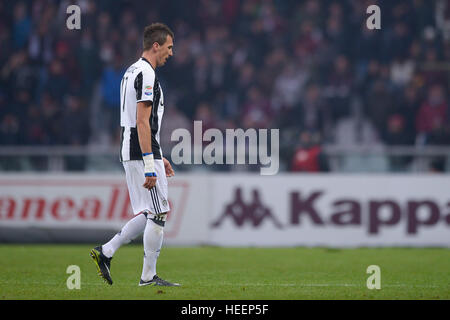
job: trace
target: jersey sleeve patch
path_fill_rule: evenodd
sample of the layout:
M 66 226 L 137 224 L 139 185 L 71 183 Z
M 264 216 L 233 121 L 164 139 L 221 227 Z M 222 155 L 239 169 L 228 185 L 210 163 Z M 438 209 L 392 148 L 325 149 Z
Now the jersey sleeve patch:
M 155 76 L 153 70 L 142 70 L 142 72 L 140 72 L 136 78 L 135 82 L 136 94 L 136 98 L 137 102 L 144 101 L 153 101 L 154 91 L 154 86 Z
M 147 96 L 151 96 L 153 94 L 153 90 L 152 86 L 148 85 L 146 87 L 145 85 L 144 94 Z

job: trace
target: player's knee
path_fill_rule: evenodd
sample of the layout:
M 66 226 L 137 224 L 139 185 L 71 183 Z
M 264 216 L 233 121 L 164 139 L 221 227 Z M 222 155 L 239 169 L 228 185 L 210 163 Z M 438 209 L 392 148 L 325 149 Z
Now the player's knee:
M 158 226 L 162 228 L 166 225 L 165 224 L 167 216 L 167 212 L 163 213 L 153 214 L 148 218 L 152 221 Z

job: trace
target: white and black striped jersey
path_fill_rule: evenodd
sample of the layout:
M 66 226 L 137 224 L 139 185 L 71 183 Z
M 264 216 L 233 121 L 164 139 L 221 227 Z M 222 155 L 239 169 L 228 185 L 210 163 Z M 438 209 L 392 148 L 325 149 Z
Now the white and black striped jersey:
M 149 61 L 144 58 L 141 58 L 129 67 L 122 78 L 120 95 L 121 99 L 120 122 L 122 130 L 121 140 L 120 161 L 138 160 L 142 160 L 142 154 L 139 142 L 136 124 L 137 108 L 137 103 L 143 101 L 152 101 L 152 107 L 150 120 L 152 151 L 155 159 L 162 159 L 162 151 L 160 147 L 160 132 L 161 122 L 164 111 L 164 99 L 162 90 L 155 72 Z

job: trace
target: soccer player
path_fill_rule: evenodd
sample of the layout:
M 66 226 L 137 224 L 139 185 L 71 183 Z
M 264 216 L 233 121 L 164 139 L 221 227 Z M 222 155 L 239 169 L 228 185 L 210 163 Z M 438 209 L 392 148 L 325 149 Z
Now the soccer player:
M 98 273 L 108 284 L 112 284 L 110 269 L 111 259 L 118 248 L 122 245 L 128 243 L 144 232 L 143 239 L 144 252 L 143 267 L 139 286 L 151 285 L 162 286 L 180 286 L 176 283 L 171 283 L 158 277 L 156 273 L 156 264 L 163 241 L 163 230 L 169 209 L 167 178 L 174 175 L 171 165 L 163 156 L 160 144 L 160 134 L 161 122 L 164 111 L 164 96 L 154 69 L 164 65 L 169 57 L 173 56 L 173 44 L 174 34 L 167 26 L 161 23 L 155 23 L 146 27 L 144 31 L 142 57 L 128 68 L 123 77 L 121 84 L 121 113 L 120 121 L 122 132 L 120 159 L 124 167 L 131 204 L 135 216 L 107 243 L 91 250 L 91 256 L 96 264 Z

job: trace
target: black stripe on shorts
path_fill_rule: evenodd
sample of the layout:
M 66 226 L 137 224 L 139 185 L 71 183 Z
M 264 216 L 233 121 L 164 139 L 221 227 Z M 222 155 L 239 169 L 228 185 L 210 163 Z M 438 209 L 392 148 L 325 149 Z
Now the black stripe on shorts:
M 155 212 L 155 214 L 159 214 L 160 212 L 158 205 L 158 201 L 156 197 L 154 192 L 155 188 L 154 186 L 153 188 L 149 190 L 149 191 L 151 195 L 152 200 Z

